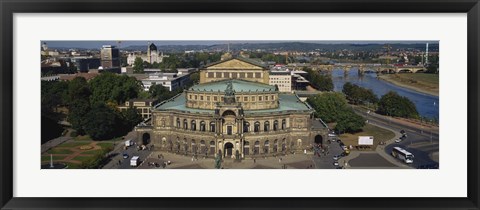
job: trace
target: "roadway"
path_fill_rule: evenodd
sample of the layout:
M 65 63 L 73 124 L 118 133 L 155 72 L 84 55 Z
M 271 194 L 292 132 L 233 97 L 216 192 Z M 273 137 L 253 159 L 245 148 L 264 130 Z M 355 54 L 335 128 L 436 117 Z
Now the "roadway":
M 385 147 L 385 151 L 387 154 L 391 154 L 392 149 L 397 146 L 405 149 L 413 154 L 414 154 L 414 161 L 411 167 L 417 168 L 428 165 L 437 165 L 438 167 L 438 162 L 431 159 L 431 154 L 439 151 L 439 137 L 438 133 L 433 132 L 423 127 L 418 127 L 401 124 L 391 120 L 390 117 L 383 116 L 372 112 L 368 113 L 364 110 L 354 107 L 355 112 L 366 118 L 368 122 L 374 125 L 378 125 L 389 128 L 398 132 L 402 130 L 406 131 L 407 138 L 399 143 L 394 143 L 389 145 Z
M 321 154 L 321 156 L 313 155 L 312 154 L 312 159 L 315 165 L 316 170 L 317 169 L 334 169 L 338 167 L 334 165 L 335 159 L 334 161 L 333 156 L 342 154 L 343 150 L 340 146 L 338 142 L 332 142 L 329 144 L 325 144 L 329 147 L 328 149 L 328 153 L 326 154 Z

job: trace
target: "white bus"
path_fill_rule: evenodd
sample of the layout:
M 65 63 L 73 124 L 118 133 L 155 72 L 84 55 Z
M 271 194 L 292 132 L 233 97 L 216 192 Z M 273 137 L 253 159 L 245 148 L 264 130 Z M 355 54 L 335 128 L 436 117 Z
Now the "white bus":
M 413 163 L 413 161 L 414 155 L 406 150 L 399 147 L 394 147 L 391 153 L 393 157 L 399 159 L 408 164 Z

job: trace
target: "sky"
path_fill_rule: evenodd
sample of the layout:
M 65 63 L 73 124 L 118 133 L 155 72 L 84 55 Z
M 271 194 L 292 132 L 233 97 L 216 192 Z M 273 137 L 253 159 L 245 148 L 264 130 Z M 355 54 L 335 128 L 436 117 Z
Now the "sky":
M 235 43 L 270 43 L 293 42 L 322 43 L 325 44 L 367 44 L 374 43 L 372 44 L 399 43 L 409 44 L 416 43 L 438 43 L 438 41 L 432 41 L 428 40 L 420 41 L 310 41 L 292 40 L 278 41 L 258 40 L 254 41 L 248 40 L 215 40 L 201 41 L 197 40 L 191 41 L 173 40 L 168 41 L 149 41 L 154 43 L 158 46 L 167 45 L 209 45 Z M 135 45 L 147 45 L 148 40 L 142 41 L 122 41 L 120 45 L 115 41 L 53 41 L 53 40 L 40 41 L 42 42 L 46 42 L 48 46 L 53 48 L 57 47 L 74 48 L 101 48 L 102 45 L 115 45 L 121 47 L 119 48 Z

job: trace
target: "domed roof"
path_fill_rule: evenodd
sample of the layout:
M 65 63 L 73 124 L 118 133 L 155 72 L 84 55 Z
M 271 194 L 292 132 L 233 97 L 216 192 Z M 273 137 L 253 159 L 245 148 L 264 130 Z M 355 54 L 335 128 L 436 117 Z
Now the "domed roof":
M 157 48 L 155 44 L 151 43 L 148 48 L 149 48 L 150 51 L 157 51 Z

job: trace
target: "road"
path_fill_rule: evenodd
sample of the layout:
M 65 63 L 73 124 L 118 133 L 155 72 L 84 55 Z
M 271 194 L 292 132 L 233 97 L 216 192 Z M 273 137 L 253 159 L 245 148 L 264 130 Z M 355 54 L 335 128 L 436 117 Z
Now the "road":
M 320 157 L 314 155 L 313 157 L 314 165 L 315 163 L 315 168 L 320 169 L 334 169 L 338 166 L 334 166 L 333 164 L 335 161 L 333 160 L 333 156 L 338 155 L 339 155 L 344 152 L 343 151 L 338 142 L 331 142 L 331 144 L 325 144 L 329 146 L 329 153 Z
M 147 150 L 142 150 L 138 151 L 134 146 L 132 146 L 128 148 L 129 149 L 122 151 L 124 152 L 118 155 L 122 156 L 124 154 L 128 154 L 128 158 L 120 160 L 120 165 L 118 166 L 117 164 L 117 168 L 120 169 L 124 169 L 137 168 L 135 167 L 131 167 L 130 164 L 130 159 L 134 156 L 139 156 L 140 162 L 140 164 L 147 159 L 147 158 L 151 153 L 151 151 Z M 148 163 L 144 163 L 142 164 L 146 164 Z
M 431 159 L 430 154 L 439 151 L 439 136 L 437 133 L 429 131 L 428 129 L 420 127 L 421 128 L 400 124 L 392 121 L 387 117 L 370 112 L 371 113 L 366 113 L 365 111 L 354 108 L 355 112 L 366 118 L 370 123 L 376 125 L 380 125 L 389 128 L 398 132 L 401 130 L 405 130 L 407 134 L 407 138 L 399 143 L 394 143 L 389 145 L 385 147 L 385 153 L 390 154 L 393 147 L 399 146 L 414 154 L 414 161 L 411 167 L 418 168 L 427 165 L 439 165 L 436 161 Z

